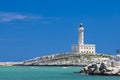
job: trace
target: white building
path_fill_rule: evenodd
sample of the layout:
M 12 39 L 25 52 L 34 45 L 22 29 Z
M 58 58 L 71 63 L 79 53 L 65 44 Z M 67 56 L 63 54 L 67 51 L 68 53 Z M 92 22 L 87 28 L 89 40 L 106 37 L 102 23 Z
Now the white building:
M 95 54 L 96 53 L 95 50 L 95 44 L 84 44 L 84 28 L 82 23 L 80 23 L 80 27 L 78 29 L 78 44 L 77 45 L 73 45 L 72 48 L 72 52 L 75 54 Z

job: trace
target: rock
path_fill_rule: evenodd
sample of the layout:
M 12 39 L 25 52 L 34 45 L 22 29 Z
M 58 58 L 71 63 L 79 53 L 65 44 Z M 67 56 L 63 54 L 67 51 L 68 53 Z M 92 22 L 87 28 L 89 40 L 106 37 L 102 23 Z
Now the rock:
M 98 74 L 100 72 L 99 69 L 98 65 L 97 64 L 93 64 L 90 66 L 88 66 L 88 74 L 93 75 Z
M 120 73 L 117 73 L 118 76 L 120 76 Z
M 99 70 L 102 71 L 104 69 L 106 69 L 105 63 L 101 63 Z
M 86 72 L 88 70 L 88 66 L 87 66 L 83 68 Z
M 113 67 L 109 67 L 105 69 L 109 72 L 112 71 L 113 71 Z
M 115 67 L 110 67 L 112 66 L 108 67 L 110 66 L 104 63 L 100 63 L 102 64 L 91 64 L 83 68 L 83 70 L 82 70 L 78 73 L 83 73 L 91 75 L 119 75 L 120 77 L 120 67 L 119 66 Z
M 104 75 L 106 71 L 106 69 L 102 69 L 100 72 L 100 75 Z
M 84 73 L 87 74 L 88 73 L 88 68 L 86 69 L 85 67 L 84 69 Z
M 94 74 L 100 74 L 100 72 L 98 68 L 94 71 Z
M 104 72 L 103 76 L 104 75 L 109 75 L 109 76 L 113 74 L 110 72 Z
M 93 72 L 94 68 L 88 68 L 88 73 L 89 75 L 93 75 Z
M 113 68 L 112 74 L 117 74 L 119 71 L 119 69 L 115 68 Z

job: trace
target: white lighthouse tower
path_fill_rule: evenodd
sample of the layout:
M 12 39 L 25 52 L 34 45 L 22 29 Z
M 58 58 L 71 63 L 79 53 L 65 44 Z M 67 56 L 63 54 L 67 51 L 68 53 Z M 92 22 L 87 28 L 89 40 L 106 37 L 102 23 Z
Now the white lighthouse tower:
M 84 28 L 82 23 L 80 23 L 80 27 L 78 29 L 78 45 L 84 45 Z
M 95 45 L 93 44 L 84 44 L 84 30 L 83 23 L 80 23 L 80 25 L 78 29 L 78 44 L 77 45 L 73 45 L 72 48 L 72 53 L 77 54 L 95 54 L 96 53 L 95 50 Z

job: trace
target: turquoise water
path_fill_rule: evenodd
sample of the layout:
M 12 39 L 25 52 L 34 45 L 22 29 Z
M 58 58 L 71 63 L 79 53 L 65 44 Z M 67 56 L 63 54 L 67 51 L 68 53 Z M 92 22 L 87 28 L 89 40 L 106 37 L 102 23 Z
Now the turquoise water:
M 83 68 L 77 67 L 29 67 L 31 66 L 25 67 L 19 67 L 15 66 L 9 67 L 2 67 L 1 65 L 0 70 L 0 80 L 120 80 L 120 77 L 118 76 L 92 76 L 81 74 L 74 74 L 72 73 L 80 70 Z

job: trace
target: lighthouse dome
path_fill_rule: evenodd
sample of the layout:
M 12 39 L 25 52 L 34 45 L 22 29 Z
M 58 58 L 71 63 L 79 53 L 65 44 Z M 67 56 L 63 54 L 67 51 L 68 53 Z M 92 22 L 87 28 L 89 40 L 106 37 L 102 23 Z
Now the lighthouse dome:
M 83 23 L 80 23 L 79 31 L 80 30 L 84 30 Z

